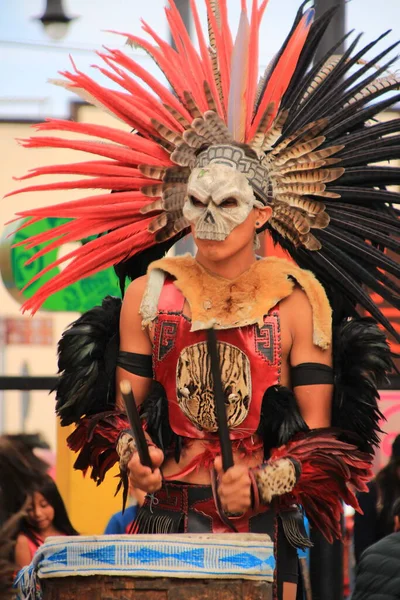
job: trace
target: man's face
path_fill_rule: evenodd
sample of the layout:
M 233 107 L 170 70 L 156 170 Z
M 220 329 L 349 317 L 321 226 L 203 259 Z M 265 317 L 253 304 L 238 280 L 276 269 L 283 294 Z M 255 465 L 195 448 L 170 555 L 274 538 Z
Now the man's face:
M 189 178 L 187 191 L 188 197 L 183 209 L 184 216 L 192 225 L 195 237 L 203 240 L 224 241 L 234 229 L 245 221 L 255 206 L 263 206 L 256 198 L 249 182 L 244 174 L 230 167 L 215 162 L 205 167 L 194 168 Z

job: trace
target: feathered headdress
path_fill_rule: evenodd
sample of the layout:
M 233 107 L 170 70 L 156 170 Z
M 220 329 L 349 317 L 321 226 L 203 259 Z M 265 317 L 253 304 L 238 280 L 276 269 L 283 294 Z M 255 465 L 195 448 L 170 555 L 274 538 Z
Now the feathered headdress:
M 386 190 L 387 185 L 400 184 L 400 168 L 381 162 L 400 158 L 400 119 L 378 122 L 373 117 L 400 99 L 400 94 L 379 97 L 400 87 L 400 79 L 388 71 L 393 60 L 386 58 L 396 43 L 366 61 L 364 57 L 386 34 L 356 52 L 357 36 L 343 55 L 335 54 L 343 39 L 321 59 L 313 63 L 316 49 L 335 11 L 330 10 L 314 22 L 314 10 L 302 3 L 286 42 L 258 81 L 258 57 L 259 27 L 268 1 L 253 0 L 250 16 L 243 0 L 238 32 L 234 42 L 228 25 L 227 0 L 205 0 L 208 14 L 208 42 L 202 30 L 195 0 L 190 0 L 199 49 L 191 41 L 175 4 L 170 0 L 166 14 L 175 47 L 162 40 L 146 22 L 142 26 L 150 40 L 126 34 L 131 44 L 146 51 L 162 71 L 171 87 L 166 87 L 123 51 L 109 49 L 98 53 L 104 64 L 99 70 L 119 86 L 118 92 L 100 85 L 75 67 L 72 72 L 64 72 L 64 86 L 126 123 L 128 131 L 98 125 L 51 119 L 36 126 L 40 132 L 55 130 L 93 137 L 93 141 L 41 136 L 21 141 L 27 147 L 69 148 L 95 155 L 95 160 L 33 169 L 23 180 L 45 174 L 76 174 L 78 180 L 31 186 L 21 191 L 96 188 L 99 194 L 51 206 L 18 212 L 32 223 L 47 217 L 67 217 L 72 221 L 23 241 L 29 247 L 47 243 L 30 261 L 66 243 L 97 236 L 44 269 L 33 281 L 58 263 L 70 261 L 62 271 L 44 285 L 25 304 L 23 309 L 37 310 L 46 297 L 81 278 L 133 258 L 133 276 L 143 273 L 143 264 L 165 252 L 174 242 L 189 232 L 189 225 L 182 212 L 188 179 L 199 155 L 211 147 L 241 148 L 253 175 L 248 177 L 258 199 L 272 206 L 273 214 L 267 225 L 274 239 L 289 251 L 300 266 L 312 270 L 323 283 L 343 295 L 346 301 L 363 306 L 395 336 L 395 331 L 364 289 L 366 285 L 396 307 L 400 307 L 399 265 L 385 251 L 399 252 L 399 214 L 394 205 L 400 201 L 400 194 Z

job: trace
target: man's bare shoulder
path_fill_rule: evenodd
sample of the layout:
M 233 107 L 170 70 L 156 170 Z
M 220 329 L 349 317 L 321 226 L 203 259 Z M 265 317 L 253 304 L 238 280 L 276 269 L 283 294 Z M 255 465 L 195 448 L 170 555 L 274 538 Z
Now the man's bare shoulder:
M 309 299 L 305 291 L 298 285 L 296 285 L 293 290 L 291 294 L 285 298 L 280 302 L 280 306 L 281 310 L 286 311 L 298 311 L 297 317 L 301 317 L 302 313 L 303 312 L 311 314 L 311 304 Z
M 140 306 L 144 294 L 148 283 L 148 276 L 147 274 L 133 280 L 128 286 L 125 292 L 123 303 L 123 305 L 135 305 Z

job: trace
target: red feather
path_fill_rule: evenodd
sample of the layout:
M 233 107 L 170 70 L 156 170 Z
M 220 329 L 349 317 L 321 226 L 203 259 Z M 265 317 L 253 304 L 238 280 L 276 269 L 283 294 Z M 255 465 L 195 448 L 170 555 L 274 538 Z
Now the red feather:
M 216 49 L 217 49 L 218 63 L 221 78 L 222 96 L 223 94 L 224 108 L 225 112 L 227 112 L 227 104 L 229 95 L 230 77 L 230 70 L 231 54 L 228 50 L 226 43 L 227 41 L 224 37 L 222 27 L 219 29 L 216 19 L 211 7 L 210 0 L 206 0 L 207 10 L 208 17 L 215 37 Z
M 246 139 L 248 139 L 247 133 L 249 130 L 253 116 L 253 110 L 257 86 L 258 74 L 259 44 L 259 29 L 263 14 L 269 0 L 264 0 L 259 10 L 258 7 L 258 0 L 253 0 L 250 27 L 248 59 L 248 78 L 246 100 L 247 107 L 246 126 Z
M 146 84 L 157 94 L 161 101 L 172 106 L 176 110 L 185 118 L 190 121 L 191 119 L 190 115 L 182 104 L 170 90 L 149 73 L 141 66 L 133 60 L 118 50 L 114 50 L 107 48 L 105 49 L 111 54 L 111 59 L 131 72 Z
M 26 175 L 12 178 L 15 180 L 21 181 L 42 175 L 57 174 L 72 174 L 94 176 L 102 175 L 107 175 L 119 177 L 132 177 L 141 176 L 141 171 L 133 167 L 130 167 L 114 161 L 113 162 L 106 160 L 100 161 L 88 161 L 77 163 L 61 164 L 35 168 L 30 170 Z M 16 192 L 12 192 L 7 195 L 11 195 Z
M 321 429 L 298 435 L 286 445 L 274 450 L 271 456 L 271 461 L 281 457 L 295 458 L 301 465 L 301 475 L 296 485 L 290 494 L 277 499 L 283 508 L 294 502 L 302 505 L 311 523 L 317 527 L 329 542 L 341 537 L 340 516 L 343 511 L 342 501 L 360 511 L 358 502 L 353 490 L 367 491 L 366 483 L 372 478 L 372 456 L 359 451 L 355 445 L 337 439 L 341 432 L 329 429 Z
M 224 112 L 214 78 L 210 56 L 204 36 L 199 17 L 195 0 L 190 0 L 192 13 L 193 17 L 203 63 L 203 67 L 205 75 L 205 78 L 209 84 L 218 109 L 217 111 L 221 118 L 224 118 Z
M 144 164 L 149 164 L 162 166 L 174 164 L 169 160 L 163 160 L 142 152 L 132 150 L 125 147 L 115 145 L 101 142 L 95 142 L 83 140 L 71 140 L 63 138 L 49 137 L 44 137 L 31 138 L 19 140 L 24 147 L 32 148 L 39 147 L 66 148 L 82 151 L 113 159 L 125 163 L 129 163 L 133 165 Z
M 196 103 L 202 112 L 205 112 L 208 108 L 203 86 L 203 82 L 206 77 L 206 72 L 189 36 L 187 29 L 178 10 L 177 9 L 173 0 L 169 0 L 171 9 L 166 8 L 165 11 L 172 35 L 180 57 L 183 64 L 186 68 L 186 72 L 188 88 L 192 94 Z
M 280 102 L 289 84 L 294 72 L 314 17 L 314 9 L 309 9 L 305 13 L 296 28 L 273 72 L 264 93 L 251 127 L 249 131 L 247 139 L 250 140 L 254 135 L 262 117 L 269 103 L 273 102 L 275 105 L 275 115 L 278 111 Z
M 76 461 L 74 467 L 86 473 L 91 468 L 91 473 L 90 477 L 98 484 L 102 482 L 108 470 L 118 462 L 119 458 L 115 448 L 119 436 L 122 430 L 129 429 L 129 423 L 124 413 L 108 412 L 104 412 L 94 416 L 84 418 L 80 420 L 75 430 L 68 436 L 67 441 L 68 447 L 74 452 L 79 453 Z

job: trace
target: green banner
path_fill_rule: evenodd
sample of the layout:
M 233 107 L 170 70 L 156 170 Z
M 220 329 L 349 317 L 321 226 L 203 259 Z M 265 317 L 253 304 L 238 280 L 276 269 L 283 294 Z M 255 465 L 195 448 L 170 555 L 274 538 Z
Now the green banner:
M 51 250 L 27 266 L 26 263 L 36 252 L 43 248 L 46 244 L 39 245 L 27 250 L 24 246 L 12 247 L 12 246 L 27 239 L 36 234 L 48 231 L 67 222 L 69 219 L 53 218 L 48 218 L 33 224 L 28 225 L 21 230 L 15 232 L 27 219 L 16 222 L 7 227 L 3 233 L 0 243 L 0 268 L 3 281 L 10 294 L 21 304 L 35 293 L 44 283 L 52 278 L 61 271 L 59 267 L 55 267 L 41 277 L 25 290 L 21 291 L 30 280 L 44 268 L 57 260 L 60 249 Z M 51 311 L 84 312 L 99 304 L 106 295 L 121 296 L 118 281 L 113 269 L 109 268 L 94 275 L 83 279 L 52 295 L 43 304 L 41 310 Z M 92 237 L 81 240 L 81 244 L 87 243 Z M 72 245 L 68 244 L 68 249 L 72 249 Z

